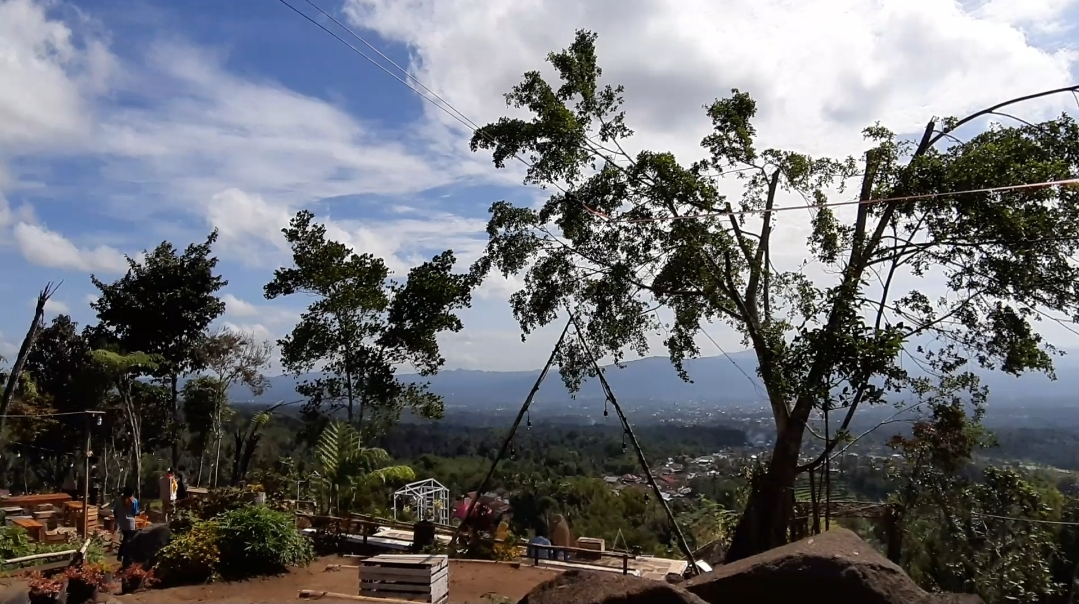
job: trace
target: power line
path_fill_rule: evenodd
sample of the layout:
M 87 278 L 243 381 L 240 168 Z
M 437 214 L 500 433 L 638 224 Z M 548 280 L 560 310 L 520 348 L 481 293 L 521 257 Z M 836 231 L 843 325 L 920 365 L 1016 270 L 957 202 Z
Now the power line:
M 461 117 L 467 124 L 473 131 L 479 130 L 481 128 L 442 97 L 426 86 L 418 79 L 365 39 L 316 4 L 311 0 L 304 0 L 321 14 L 332 21 L 404 74 L 417 85 L 425 91 L 443 103 L 448 108 Z
M 715 217 L 737 216 L 806 209 L 810 210 L 828 207 L 840 207 L 866 204 L 870 205 L 888 202 L 907 201 L 965 194 L 1001 192 L 1005 191 L 1079 184 L 1079 177 L 1063 180 L 1021 184 L 951 192 L 941 192 L 876 199 L 788 206 L 783 206 L 769 210 L 754 209 L 708 212 L 678 216 L 643 218 L 616 218 L 577 200 L 586 211 L 611 223 L 642 223 L 699 219 Z M 396 68 L 435 98 L 429 97 L 349 42 L 285 0 L 278 0 L 283 4 L 345 45 L 357 54 L 438 108 L 474 133 L 479 133 L 493 143 L 498 143 L 480 132 L 480 127 L 451 104 L 353 30 L 310 0 L 304 0 L 321 14 L 332 21 Z M 581 147 L 587 152 L 606 161 L 627 176 L 625 169 L 610 158 L 594 150 Z M 535 165 L 514 153 L 513 158 L 531 169 Z M 721 172 L 719 176 L 734 172 L 741 172 L 754 168 L 748 167 Z M 572 195 L 557 183 L 550 183 L 567 196 Z
M 1079 184 L 1079 178 L 1059 180 L 947 192 L 942 192 L 874 199 L 786 206 L 775 207 L 769 210 L 757 208 L 742 210 L 726 210 L 683 215 L 642 218 L 629 218 L 613 217 L 601 211 L 588 208 L 591 213 L 611 223 L 629 223 L 634 224 L 697 219 L 770 213 L 806 209 L 813 209 L 876 204 L 951 196 L 966 194 L 989 193 L 1026 189 L 1073 185 Z

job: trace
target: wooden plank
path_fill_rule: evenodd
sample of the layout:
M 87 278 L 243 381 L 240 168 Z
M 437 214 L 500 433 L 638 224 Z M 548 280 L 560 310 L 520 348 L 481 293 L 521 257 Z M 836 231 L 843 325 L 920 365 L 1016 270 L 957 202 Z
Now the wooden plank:
M 439 581 L 446 580 L 448 576 L 448 568 L 440 571 L 433 575 L 422 576 L 398 574 L 380 575 L 375 576 L 360 574 L 360 581 L 363 583 L 371 583 L 388 582 L 406 584 L 411 584 L 429 586 Z
M 448 556 L 441 556 L 379 555 L 367 559 L 363 561 L 364 566 L 372 566 L 376 565 L 385 566 L 400 566 L 413 567 L 417 566 L 440 567 L 448 564 Z
M 370 578 L 374 580 L 377 578 L 385 578 L 388 580 L 399 580 L 396 578 L 413 578 L 419 581 L 428 581 L 437 575 L 448 570 L 448 567 L 434 568 L 404 568 L 382 567 L 360 567 L 360 576 L 364 578 Z
M 306 589 L 299 592 L 299 597 L 302 598 L 355 601 L 376 604 L 411 604 L 412 600 L 394 599 L 370 597 L 315 590 L 310 590 Z

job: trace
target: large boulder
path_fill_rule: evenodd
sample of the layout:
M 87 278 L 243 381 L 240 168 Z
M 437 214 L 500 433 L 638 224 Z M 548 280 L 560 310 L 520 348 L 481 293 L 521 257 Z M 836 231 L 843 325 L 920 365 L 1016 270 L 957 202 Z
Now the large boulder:
M 604 572 L 583 571 L 574 569 L 566 572 L 537 586 L 521 599 L 518 604 L 707 604 L 678 586 L 655 580 Z
M 796 602 L 803 604 L 940 604 L 955 602 L 976 604 L 982 601 L 976 596 L 933 595 L 924 591 L 898 566 L 884 557 L 852 532 L 844 529 L 835 529 L 751 557 L 718 567 L 712 572 L 692 578 L 680 586 L 711 604 L 758 604 L 762 602 Z
M 171 537 L 171 532 L 168 525 L 157 525 L 142 529 L 135 533 L 124 546 L 124 555 L 125 563 L 139 564 L 145 567 L 151 566 L 160 550 L 170 543 Z

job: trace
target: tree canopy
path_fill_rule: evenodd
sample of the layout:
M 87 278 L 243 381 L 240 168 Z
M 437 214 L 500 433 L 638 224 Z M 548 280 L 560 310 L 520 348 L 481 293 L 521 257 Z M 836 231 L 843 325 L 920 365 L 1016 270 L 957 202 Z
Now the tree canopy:
M 412 366 L 421 376 L 435 373 L 444 363 L 436 338 L 443 332 L 458 332 L 464 327 L 455 312 L 470 305 L 474 279 L 468 274 L 454 274 L 455 256 L 449 250 L 410 270 L 404 282 L 394 281 L 384 260 L 367 253 L 357 253 L 342 243 L 327 239 L 325 226 L 316 223 L 312 212 L 300 211 L 283 232 L 292 250 L 294 266 L 279 268 L 264 289 L 267 300 L 302 293 L 316 296 L 290 334 L 279 341 L 283 367 L 299 376 L 319 368 L 321 375 L 303 383 L 298 390 L 309 399 L 304 409 L 310 417 L 327 417 L 344 409 L 349 423 L 362 428 L 367 424 L 377 430 L 394 421 L 406 406 L 424 417 L 441 417 L 443 402 L 422 384 L 402 382 L 396 375 L 397 366 Z
M 501 201 L 492 205 L 486 254 L 473 266 L 474 274 L 524 275 L 525 287 L 510 298 L 513 311 L 526 334 L 555 320 L 566 305 L 581 316 L 595 356 L 623 357 L 627 350 L 647 351 L 647 334 L 659 327 L 655 307 L 667 307 L 674 318 L 664 345 L 684 378 L 683 361 L 700 353 L 694 339 L 703 324 L 721 320 L 736 329 L 755 352 L 776 425 L 777 439 L 766 476 L 752 495 L 729 556 L 735 559 L 784 543 L 791 506 L 788 493 L 797 473 L 825 463 L 858 406 L 885 401 L 886 393 L 913 390 L 934 394 L 936 401 L 984 397 L 972 364 L 1017 374 L 1031 369 L 1052 373 L 1052 349 L 1033 325 L 1045 312 L 1077 317 L 1079 267 L 1072 261 L 1079 241 L 1079 197 L 1072 187 L 993 188 L 1076 178 L 1079 158 L 1079 126 L 1068 116 L 1038 124 L 996 125 L 963 141 L 960 128 L 974 118 L 931 119 L 920 141 L 904 141 L 878 124 L 864 129 L 868 150 L 861 159 L 812 157 L 799 152 L 759 147 L 753 122 L 758 107 L 749 94 L 737 90 L 705 107 L 714 129 L 700 141 L 707 159 L 684 165 L 668 152 L 626 152 L 632 133 L 622 110 L 622 88 L 602 82 L 593 33 L 580 31 L 570 47 L 547 57 L 559 80 L 554 85 L 532 70 L 506 96 L 507 104 L 532 114 L 529 118 L 503 118 L 476 131 L 472 150 L 490 149 L 497 168 L 516 155 L 529 161 L 525 181 L 559 189 L 540 209 Z M 804 270 L 777 268 L 771 258 L 783 194 L 807 204 L 812 215 L 808 262 L 819 264 L 826 276 L 812 279 Z M 798 466 L 805 432 L 814 412 L 837 409 L 845 413 L 821 457 L 808 466 Z M 571 387 L 592 371 L 575 341 L 561 355 L 563 377 Z M 898 289 L 897 276 L 932 274 L 947 284 L 939 296 Z M 847 216 L 830 205 L 851 178 L 860 178 L 857 208 Z M 940 381 L 912 377 L 900 364 L 901 355 L 916 355 Z M 722 173 L 741 179 L 742 194 L 733 199 L 719 192 Z M 934 338 L 933 347 L 911 344 Z
M 128 352 L 138 351 L 156 357 L 154 375 L 166 383 L 170 391 L 171 424 L 168 429 L 172 439 L 172 462 L 178 463 L 180 439 L 179 377 L 201 369 L 199 356 L 196 352 L 211 323 L 225 312 L 225 305 L 216 295 L 228 282 L 215 272 L 218 260 L 211 252 L 218 235 L 215 229 L 202 243 L 191 244 L 181 252 L 169 242 L 163 242 L 141 259 L 128 258 L 129 269 L 125 275 L 113 283 L 105 283 L 91 275 L 91 280 L 100 291 L 100 296 L 91 305 L 98 317 L 97 334 Z

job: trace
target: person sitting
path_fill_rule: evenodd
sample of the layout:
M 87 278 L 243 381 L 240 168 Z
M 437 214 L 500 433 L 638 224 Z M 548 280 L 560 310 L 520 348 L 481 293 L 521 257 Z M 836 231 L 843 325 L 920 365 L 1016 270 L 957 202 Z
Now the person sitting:
M 551 541 L 546 537 L 547 529 L 541 522 L 535 529 L 535 535 L 528 543 L 527 554 L 529 558 L 534 560 L 543 559 L 555 559 L 555 551 L 549 548 Z M 547 546 L 545 547 L 532 547 L 534 546 Z

